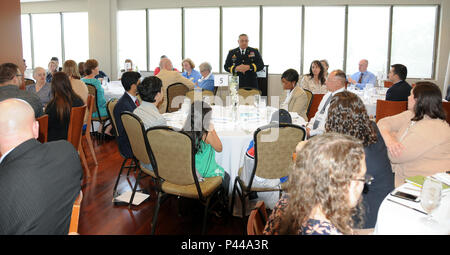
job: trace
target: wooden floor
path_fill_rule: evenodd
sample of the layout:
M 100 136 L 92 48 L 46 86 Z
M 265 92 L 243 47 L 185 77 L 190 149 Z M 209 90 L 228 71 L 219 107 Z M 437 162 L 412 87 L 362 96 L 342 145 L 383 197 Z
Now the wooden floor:
M 123 159 L 119 154 L 116 140 L 108 140 L 99 145 L 94 138 L 94 148 L 99 166 L 95 166 L 85 140 L 83 140 L 83 146 L 87 159 L 91 177 L 87 178 L 85 173 L 82 187 L 83 193 L 78 232 L 82 235 L 146 235 L 150 234 L 156 198 L 156 192 L 152 189 L 153 185 L 150 176 L 141 180 L 137 189 L 146 188 L 149 192 L 151 197 L 137 207 L 133 206 L 129 210 L 127 205 L 116 206 L 112 201 L 112 191 Z M 160 208 L 156 230 L 156 234 L 172 235 L 201 234 L 203 207 L 194 200 L 177 199 L 176 197 L 171 197 L 164 202 Z M 207 235 L 242 235 L 244 226 L 241 218 L 227 216 L 219 218 L 211 213 L 208 218 Z M 131 172 L 128 178 L 124 169 L 118 187 L 118 192 L 120 193 L 132 190 L 137 174 Z M 179 216 L 179 208 L 183 216 Z

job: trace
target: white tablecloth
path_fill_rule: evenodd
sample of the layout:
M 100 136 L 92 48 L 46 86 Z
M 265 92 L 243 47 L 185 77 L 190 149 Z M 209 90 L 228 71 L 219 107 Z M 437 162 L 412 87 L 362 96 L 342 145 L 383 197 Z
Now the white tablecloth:
M 450 234 L 450 193 L 443 193 L 439 207 L 432 213 L 434 222 L 434 224 L 430 224 L 425 221 L 427 215 L 415 211 L 411 209 L 387 200 L 388 198 L 419 210 L 424 211 L 419 202 L 410 201 L 390 195 L 387 196 L 382 203 L 379 209 L 376 226 L 375 225 L 374 234 L 385 235 L 446 235 Z M 420 196 L 420 188 L 408 183 L 406 183 L 396 189 L 404 192 Z
M 103 85 L 102 86 L 104 90 L 104 95 L 107 103 L 110 99 L 116 98 L 119 99 L 123 94 L 125 91 L 122 84 L 121 85 L 121 81 L 112 81 L 108 83 L 106 83 L 106 85 L 107 86 Z
M 349 87 L 347 90 L 358 95 L 360 97 L 364 104 L 368 113 L 369 117 L 374 117 L 376 113 L 376 107 L 377 101 L 378 99 L 385 100 L 386 93 L 388 89 L 389 88 L 376 88 L 365 90 L 357 90 Z
M 260 118 L 256 117 L 256 107 L 243 105 L 239 107 L 239 117 L 237 121 L 232 122 L 231 107 L 212 106 L 213 110 L 212 121 L 216 131 L 222 143 L 222 152 L 216 152 L 216 161 L 230 176 L 229 194 L 231 194 L 235 178 L 238 174 L 239 168 L 243 166 L 245 153 L 253 136 L 254 131 L 259 127 L 268 124 L 272 114 L 278 109 L 271 107 L 265 107 L 259 111 Z M 181 128 L 187 115 L 183 108 L 179 111 L 172 113 L 167 113 L 163 114 L 169 126 Z M 295 113 L 290 113 L 293 119 L 293 123 L 299 125 L 304 124 L 304 120 Z

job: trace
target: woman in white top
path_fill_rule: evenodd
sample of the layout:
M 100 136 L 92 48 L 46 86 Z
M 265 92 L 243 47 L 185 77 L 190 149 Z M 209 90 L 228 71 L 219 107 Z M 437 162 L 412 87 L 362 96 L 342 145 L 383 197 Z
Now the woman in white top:
M 324 75 L 325 71 L 320 61 L 316 60 L 314 60 L 311 64 L 310 69 L 310 73 L 303 76 L 303 78 L 301 81 L 300 86 L 304 89 L 306 89 L 310 91 L 314 94 L 325 94 L 328 92 L 325 84 L 326 78 Z

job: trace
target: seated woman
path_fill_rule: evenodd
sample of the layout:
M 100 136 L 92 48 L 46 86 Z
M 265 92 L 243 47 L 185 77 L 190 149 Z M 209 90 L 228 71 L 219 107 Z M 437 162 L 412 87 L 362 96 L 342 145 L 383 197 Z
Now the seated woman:
M 194 63 L 190 58 L 187 58 L 182 61 L 182 66 L 184 70 L 184 72 L 182 72 L 182 76 L 190 80 L 195 84 L 202 76 L 201 75 L 198 71 L 193 68 L 195 68 L 195 64 Z
M 286 192 L 277 204 L 269 218 L 264 230 L 264 234 L 288 234 L 311 235 L 353 234 L 353 217 L 355 207 L 360 208 L 360 199 L 361 193 L 364 187 L 366 170 L 363 145 L 357 138 L 335 133 L 325 133 L 315 136 L 307 141 L 300 142 L 304 144 L 297 153 L 295 165 L 289 175 L 288 186 Z
M 222 152 L 222 144 L 220 139 L 217 134 L 211 121 L 212 109 L 209 105 L 202 101 L 195 101 L 191 104 L 191 108 L 182 130 L 190 135 L 194 142 L 195 164 L 198 175 L 203 178 L 213 177 L 218 176 L 222 176 L 222 186 L 227 192 L 230 178 L 221 166 L 216 163 L 215 156 L 215 152 Z
M 86 75 L 84 70 L 84 66 L 85 62 L 79 62 L 78 65 L 78 69 L 80 76 L 80 80 L 82 77 L 83 79 L 85 75 Z
M 408 98 L 408 110 L 396 115 L 383 118 L 377 123 L 388 150 L 388 154 L 392 164 L 392 168 L 395 174 L 395 186 L 397 187 L 404 183 L 406 178 L 418 175 L 427 176 L 440 172 L 444 172 L 449 170 L 450 162 L 450 127 L 446 120 L 446 115 L 443 109 L 442 102 L 442 93 L 438 86 L 430 82 L 417 82 L 415 87 L 412 89 Z
M 249 145 L 246 152 L 244 159 L 244 163 L 242 169 L 240 173 L 240 177 L 244 182 L 247 186 L 249 184 L 251 176 L 254 166 L 254 159 L 255 155 L 254 146 L 254 141 L 252 140 Z M 263 200 L 267 208 L 272 209 L 275 205 L 279 198 L 279 194 L 278 190 L 273 192 L 259 192 L 254 195 L 250 195 L 250 199 L 258 198 L 258 200 Z M 255 175 L 253 180 L 252 187 L 257 187 L 266 188 L 275 187 L 286 181 L 287 177 L 279 179 L 266 179 L 259 177 Z M 290 115 L 286 110 L 281 109 L 278 111 L 273 113 L 271 120 L 271 123 L 292 123 L 292 119 Z
M 104 90 L 99 80 L 94 77 L 99 74 L 99 66 L 98 62 L 94 59 L 88 59 L 84 65 L 84 69 L 86 76 L 81 79 L 84 83 L 92 85 L 97 89 L 97 95 L 96 99 L 98 107 L 97 112 L 92 114 L 92 118 L 99 118 L 98 114 L 99 112 L 101 117 L 108 117 L 106 106 L 107 102 L 104 96 Z M 112 125 L 108 125 L 106 128 L 104 133 L 111 136 L 110 132 L 112 128 Z M 99 130 L 103 130 L 103 126 L 99 126 Z
M 132 68 L 134 68 L 133 63 L 131 59 L 126 59 L 124 62 L 124 68 L 120 70 L 118 76 L 118 80 L 121 80 L 122 75 L 126 72 L 132 71 L 136 71 Z M 139 71 L 137 70 L 136 70 L 137 72 Z
M 75 61 L 71 60 L 68 60 L 64 62 L 62 71 L 68 75 L 72 88 L 75 92 L 77 94 L 82 98 L 84 103 L 87 103 L 88 94 L 88 90 L 86 85 L 85 84 L 85 83 L 80 80 L 80 74 L 78 70 L 78 67 Z
M 53 76 L 51 84 L 52 88 L 52 100 L 48 104 L 45 110 L 45 114 L 48 114 L 49 117 L 48 122 L 48 141 L 52 141 L 64 139 L 67 139 L 67 135 L 70 119 L 71 107 L 77 107 L 85 105 L 83 101 L 73 90 L 69 79 L 67 75 L 63 72 L 55 72 Z
M 311 64 L 309 74 L 304 75 L 301 81 L 300 86 L 304 89 L 306 89 L 310 91 L 314 94 L 326 94 L 328 91 L 326 86 L 325 83 L 327 77 L 323 76 L 325 71 L 320 61 L 316 60 L 314 60 Z
M 35 79 L 36 83 L 26 86 L 26 90 L 29 91 L 36 93 L 38 95 L 41 102 L 44 107 L 47 105 L 51 98 L 51 84 L 46 82 L 46 72 L 44 68 L 40 67 L 36 67 L 33 71 L 33 78 Z
M 375 122 L 370 120 L 363 102 L 356 94 L 346 91 L 335 94 L 331 100 L 325 127 L 326 132 L 334 132 L 349 135 L 361 140 L 364 146 L 365 156 L 365 160 L 367 168 L 367 174 L 371 175 L 374 179 L 369 186 L 365 188 L 363 195 L 363 203 L 365 211 L 364 220 L 364 228 L 366 229 L 375 227 L 379 207 L 384 199 L 394 188 L 394 177 L 389 159 L 387 153 L 387 148 Z
M 289 91 L 287 96 L 284 102 L 282 103 L 280 108 L 284 109 L 290 112 L 297 112 L 299 116 L 303 118 L 306 123 L 308 120 L 307 114 L 308 106 L 308 97 L 305 91 L 299 86 L 297 86 L 298 78 L 299 80 L 299 75 L 297 71 L 293 69 L 288 69 L 282 74 L 281 78 L 283 89 Z
M 207 90 L 214 91 L 214 76 L 212 73 L 212 69 L 211 65 L 207 62 L 203 62 L 199 67 L 201 75 L 201 77 L 198 81 L 198 84 L 195 86 Z

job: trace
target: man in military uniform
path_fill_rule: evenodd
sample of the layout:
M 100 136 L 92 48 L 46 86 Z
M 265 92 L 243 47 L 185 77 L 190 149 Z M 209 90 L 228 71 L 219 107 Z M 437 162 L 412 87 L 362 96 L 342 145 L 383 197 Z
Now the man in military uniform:
M 229 51 L 224 67 L 226 71 L 239 76 L 239 87 L 251 87 L 258 88 L 257 76 L 256 73 L 264 68 L 264 63 L 258 50 L 255 48 L 248 47 L 248 36 L 245 34 L 241 34 L 238 41 L 239 47 Z

